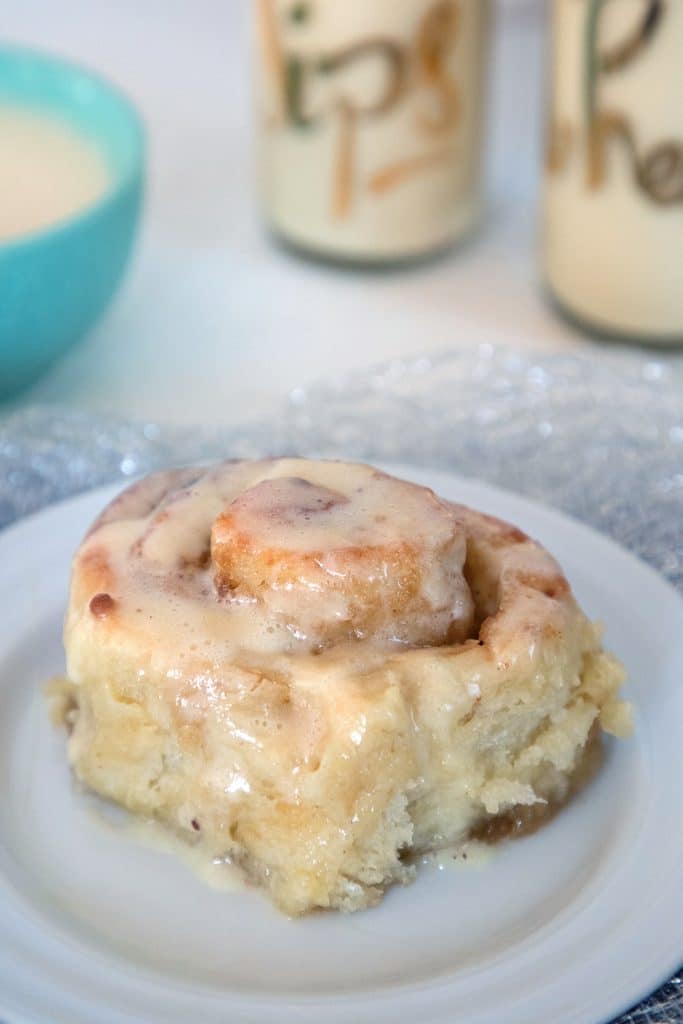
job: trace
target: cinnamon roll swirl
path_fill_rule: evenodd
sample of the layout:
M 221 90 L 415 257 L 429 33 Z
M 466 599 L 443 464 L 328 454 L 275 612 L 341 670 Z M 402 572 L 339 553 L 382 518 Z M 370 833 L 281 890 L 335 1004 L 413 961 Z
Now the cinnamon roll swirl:
M 296 916 L 317 907 L 356 910 L 376 902 L 388 884 L 412 878 L 410 855 L 457 843 L 526 809 L 541 815 L 566 798 L 590 738 L 602 730 L 625 733 L 629 711 L 617 698 L 623 672 L 575 601 L 560 568 L 545 550 L 514 527 L 439 498 L 433 492 L 363 465 L 299 459 L 272 459 L 158 473 L 129 488 L 101 514 L 75 555 L 65 633 L 70 723 L 69 758 L 77 777 L 94 790 L 139 814 L 157 817 L 212 856 L 229 856 L 265 887 L 282 910 Z

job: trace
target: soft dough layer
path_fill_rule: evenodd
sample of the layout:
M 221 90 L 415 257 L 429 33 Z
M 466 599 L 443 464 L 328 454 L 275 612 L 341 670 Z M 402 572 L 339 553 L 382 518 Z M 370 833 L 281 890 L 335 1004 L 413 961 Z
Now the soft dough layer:
M 599 727 L 620 734 L 628 728 L 628 709 L 616 699 L 624 671 L 601 647 L 599 633 L 580 611 L 558 566 L 541 547 L 514 528 L 364 466 L 282 458 L 157 474 L 128 490 L 104 512 L 76 554 L 65 631 L 69 696 L 75 707 L 68 755 L 80 780 L 137 813 L 155 816 L 206 849 L 207 856 L 229 855 L 265 886 L 282 910 L 297 915 L 319 906 L 356 910 L 376 902 L 387 884 L 412 877 L 407 855 L 457 843 L 488 822 L 523 806 L 554 806 L 565 798 L 589 737 Z

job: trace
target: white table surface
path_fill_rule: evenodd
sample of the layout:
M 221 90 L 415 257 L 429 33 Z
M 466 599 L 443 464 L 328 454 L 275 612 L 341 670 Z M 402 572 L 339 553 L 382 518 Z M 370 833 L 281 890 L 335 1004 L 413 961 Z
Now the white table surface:
M 3 8 L 2 32 L 5 39 L 50 49 L 91 64 L 122 85 L 140 106 L 148 125 L 150 146 L 149 190 L 143 231 L 126 284 L 106 317 L 88 337 L 18 402 L 47 401 L 166 422 L 220 425 L 263 414 L 291 390 L 321 376 L 383 360 L 493 340 L 544 350 L 588 344 L 576 331 L 553 314 L 541 294 L 536 263 L 536 205 L 543 97 L 543 0 L 510 0 L 499 3 L 494 52 L 488 168 L 490 205 L 487 222 L 477 238 L 447 257 L 416 269 L 377 274 L 337 270 L 295 258 L 279 249 L 262 231 L 251 188 L 247 0 L 24 0 Z

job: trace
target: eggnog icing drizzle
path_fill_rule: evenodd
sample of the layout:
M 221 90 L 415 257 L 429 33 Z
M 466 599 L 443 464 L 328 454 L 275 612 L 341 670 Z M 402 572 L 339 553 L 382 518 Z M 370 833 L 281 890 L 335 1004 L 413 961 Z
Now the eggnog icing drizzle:
M 97 522 L 78 557 L 107 561 L 116 616 L 124 616 L 134 630 L 145 632 L 151 645 L 160 643 L 214 661 L 239 661 L 240 657 L 314 652 L 367 639 L 385 652 L 389 645 L 442 643 L 466 637 L 472 623 L 472 599 L 462 572 L 466 554 L 466 537 L 457 513 L 427 489 L 397 480 L 366 466 L 282 458 L 252 463 L 226 463 L 197 475 L 197 471 L 154 476 L 120 498 Z

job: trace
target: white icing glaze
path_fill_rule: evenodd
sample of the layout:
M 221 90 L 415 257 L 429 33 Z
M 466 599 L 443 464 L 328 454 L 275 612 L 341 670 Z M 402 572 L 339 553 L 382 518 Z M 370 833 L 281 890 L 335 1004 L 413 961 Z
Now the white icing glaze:
M 444 642 L 450 633 L 463 639 L 471 623 L 472 601 L 462 571 L 466 553 L 465 533 L 455 511 L 426 489 L 397 480 L 363 465 L 285 459 L 246 463 L 226 463 L 170 489 L 150 512 L 149 490 L 158 491 L 158 477 L 140 486 L 137 501 L 130 497 L 105 514 L 78 554 L 82 561 L 100 550 L 110 566 L 117 611 L 149 636 L 149 648 L 174 646 L 205 658 L 207 664 L 239 660 L 239 655 L 307 651 L 333 641 L 370 637 L 388 643 Z M 225 555 L 238 578 L 223 579 L 221 558 Z

